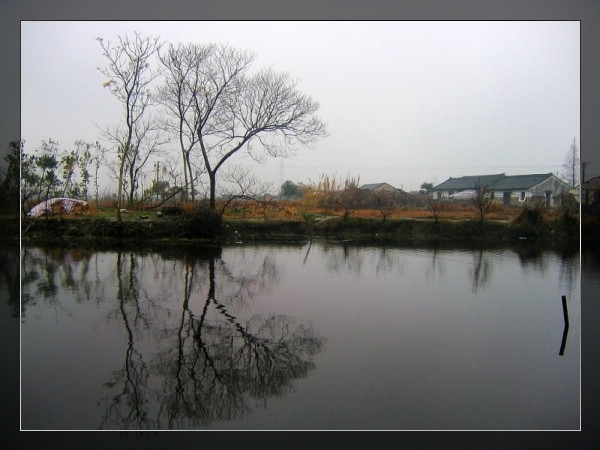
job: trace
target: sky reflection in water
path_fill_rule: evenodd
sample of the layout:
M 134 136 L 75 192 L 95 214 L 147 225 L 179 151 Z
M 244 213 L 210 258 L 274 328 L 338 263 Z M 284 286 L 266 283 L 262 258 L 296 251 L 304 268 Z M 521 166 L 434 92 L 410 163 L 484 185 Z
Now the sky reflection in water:
M 77 250 L 24 248 L 22 260 L 22 427 L 26 429 L 579 429 L 580 272 L 578 254 L 563 255 L 529 248 L 481 250 L 403 248 L 315 242 L 288 246 L 245 246 L 165 252 L 96 252 Z M 561 295 L 567 295 L 570 326 L 565 336 Z

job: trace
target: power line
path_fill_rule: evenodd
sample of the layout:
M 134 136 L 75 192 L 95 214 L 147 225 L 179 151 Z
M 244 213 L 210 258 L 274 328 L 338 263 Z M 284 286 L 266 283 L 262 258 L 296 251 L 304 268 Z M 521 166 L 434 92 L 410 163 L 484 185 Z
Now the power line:
M 286 169 L 306 170 L 321 170 L 325 169 L 332 170 L 346 170 L 350 169 L 373 170 L 461 170 L 484 169 L 506 169 L 529 168 L 562 168 L 564 165 L 556 165 L 546 164 L 544 165 L 524 165 L 508 166 L 504 165 L 492 166 L 445 166 L 423 167 L 405 166 L 407 167 L 389 166 L 384 167 L 380 166 L 343 166 L 339 165 L 333 166 L 308 166 L 302 165 L 298 166 L 290 165 L 286 166 Z M 277 166 L 265 164 L 235 164 L 242 167 L 263 168 L 281 170 L 281 166 Z

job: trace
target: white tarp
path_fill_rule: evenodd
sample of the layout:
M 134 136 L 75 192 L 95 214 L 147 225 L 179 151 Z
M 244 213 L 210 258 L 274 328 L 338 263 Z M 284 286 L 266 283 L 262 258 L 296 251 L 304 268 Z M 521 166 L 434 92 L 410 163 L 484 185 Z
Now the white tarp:
M 78 205 L 82 206 L 83 210 L 87 210 L 88 204 L 86 201 L 69 198 L 52 198 L 39 204 L 32 208 L 28 214 L 28 217 L 32 217 L 32 218 L 41 216 L 45 214 L 52 214 L 53 205 L 58 204 L 62 205 L 61 206 L 60 212 L 64 214 L 69 214 L 73 211 L 74 207 Z
M 448 196 L 448 199 L 455 200 L 469 200 L 475 198 L 477 194 L 477 190 L 465 190 L 452 195 Z

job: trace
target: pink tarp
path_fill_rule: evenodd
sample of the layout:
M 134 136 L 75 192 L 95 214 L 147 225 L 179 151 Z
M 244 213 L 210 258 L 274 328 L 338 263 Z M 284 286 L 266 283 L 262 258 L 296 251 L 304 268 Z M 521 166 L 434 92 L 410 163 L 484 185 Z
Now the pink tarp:
M 70 198 L 52 198 L 39 204 L 32 208 L 28 214 L 29 217 L 37 217 L 41 216 L 45 214 L 51 214 L 53 205 L 60 203 L 61 205 L 61 213 L 66 214 L 70 214 L 73 210 L 76 205 L 83 206 L 84 210 L 88 208 L 88 203 L 84 201 Z

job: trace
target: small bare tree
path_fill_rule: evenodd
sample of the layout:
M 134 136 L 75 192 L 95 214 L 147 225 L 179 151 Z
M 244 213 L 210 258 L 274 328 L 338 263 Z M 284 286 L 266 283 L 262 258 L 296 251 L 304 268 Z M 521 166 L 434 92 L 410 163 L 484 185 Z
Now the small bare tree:
M 427 197 L 427 206 L 431 213 L 435 223 L 438 224 L 439 222 L 439 218 L 446 205 L 443 200 L 439 198 L 435 198 L 434 194 L 429 194 Z
M 579 154 L 577 146 L 575 139 L 574 139 L 567 154 L 566 153 L 565 161 L 563 165 L 563 175 L 571 187 L 574 188 L 579 184 L 580 176 L 580 161 Z
M 490 194 L 489 190 L 483 187 L 478 184 L 475 191 L 475 194 L 472 199 L 472 203 L 476 211 L 479 224 L 482 224 L 486 215 L 490 212 L 493 202 L 493 200 Z
M 85 144 L 88 146 L 87 149 L 94 148 L 94 153 L 86 164 L 93 164 L 94 176 L 94 185 L 95 201 L 96 209 L 99 205 L 99 172 L 100 168 L 104 165 L 106 158 L 106 154 L 107 150 L 103 147 L 102 147 L 97 140 L 94 144 Z M 82 169 L 87 171 L 87 165 L 86 168 Z M 87 177 L 91 176 L 88 172 Z
M 160 70 L 151 67 L 152 59 L 159 50 L 161 46 L 158 38 L 143 37 L 137 31 L 132 40 L 127 36 L 119 36 L 118 42 L 114 44 L 101 38 L 97 39 L 108 62 L 107 67 L 97 69 L 109 79 L 102 84 L 110 90 L 111 94 L 122 104 L 124 116 L 120 126 L 105 131 L 106 136 L 116 144 L 119 163 L 118 176 L 117 203 L 117 210 L 118 220 L 121 221 L 122 194 L 126 169 L 129 174 L 129 198 L 131 203 L 133 198 L 140 166 L 147 162 L 148 157 L 140 153 L 143 149 L 144 140 L 151 132 L 156 131 L 156 127 L 148 116 L 148 109 L 154 102 L 151 86 L 155 79 L 160 75 Z M 150 138 L 151 143 L 149 153 L 154 150 L 155 138 Z
M 249 169 L 236 166 L 232 167 L 226 171 L 223 178 L 226 183 L 223 188 L 220 197 L 224 200 L 218 210 L 219 216 L 222 216 L 228 206 L 236 199 L 255 201 L 261 203 L 267 203 L 266 197 L 272 187 L 270 183 L 261 182 L 257 177 L 253 175 Z
M 399 207 L 397 195 L 393 192 L 385 191 L 376 191 L 371 193 L 371 196 L 374 202 L 376 208 L 383 220 L 384 221 L 395 212 L 397 211 Z
M 79 184 L 80 188 L 80 195 L 84 200 L 88 200 L 90 177 L 91 179 L 91 174 L 88 168 L 92 162 L 94 155 L 92 154 L 93 144 L 85 142 L 82 140 L 77 140 L 75 143 L 75 151 L 77 155 L 77 164 L 79 171 L 80 180 Z
M 347 175 L 342 188 L 340 190 L 333 193 L 333 206 L 337 209 L 341 209 L 343 216 L 343 220 L 347 220 L 349 216 L 362 206 L 364 197 L 363 192 L 358 189 L 360 178 Z

